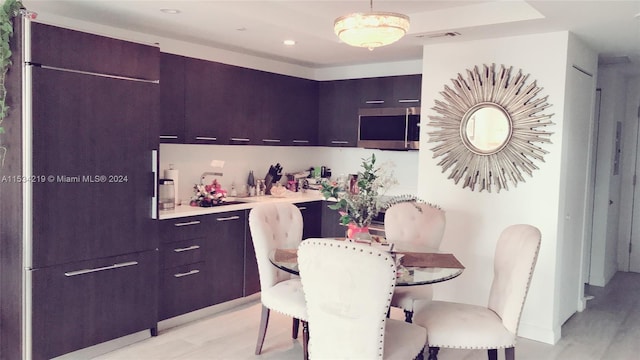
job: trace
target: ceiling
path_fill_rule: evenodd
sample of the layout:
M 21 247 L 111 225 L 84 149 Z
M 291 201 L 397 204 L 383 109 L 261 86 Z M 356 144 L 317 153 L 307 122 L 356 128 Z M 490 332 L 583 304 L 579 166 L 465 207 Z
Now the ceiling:
M 333 22 L 337 17 L 354 12 L 365 12 L 369 10 L 369 0 L 334 1 L 326 0 L 195 1 L 189 0 L 176 1 L 54 0 L 22 0 L 27 9 L 38 13 L 38 20 L 67 18 L 105 25 L 157 36 L 162 47 L 162 38 L 169 38 L 258 56 L 313 68 L 405 60 L 421 59 L 423 45 L 444 42 L 457 42 L 479 39 L 567 30 L 573 32 L 590 47 L 599 53 L 601 63 L 614 63 L 633 68 L 640 68 L 640 1 L 553 1 L 549 0 L 455 1 L 418 0 L 410 1 L 374 0 L 373 10 L 404 13 L 411 18 L 411 26 L 407 35 L 395 44 L 373 50 L 351 47 L 340 42 L 333 32 Z M 286 46 L 282 43 L 286 39 L 296 40 L 296 46 Z M 178 9 L 178 14 L 165 14 L 161 9 Z M 459 36 L 453 37 L 440 35 L 457 31 Z

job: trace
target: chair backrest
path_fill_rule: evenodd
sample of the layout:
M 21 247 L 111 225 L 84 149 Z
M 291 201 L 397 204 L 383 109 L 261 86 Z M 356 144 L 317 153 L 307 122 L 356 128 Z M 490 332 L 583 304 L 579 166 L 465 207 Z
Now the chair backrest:
M 384 223 L 385 231 L 385 236 L 387 240 L 396 244 L 396 248 L 406 250 L 417 250 L 425 248 L 438 249 L 443 237 L 446 223 L 445 212 L 431 205 L 412 202 L 403 202 L 391 206 L 385 213 Z
M 307 239 L 299 246 L 298 259 L 301 279 L 307 304 L 310 337 L 309 354 L 312 359 L 382 359 L 384 347 L 386 316 L 394 290 L 396 278 L 396 265 L 390 254 L 367 245 L 327 239 Z
M 490 292 L 488 307 L 500 316 L 505 327 L 516 335 L 520 318 L 539 251 L 541 240 L 541 233 L 535 226 L 520 224 L 507 227 L 501 234 L 496 246 L 494 262 L 494 277 Z
M 249 214 L 249 225 L 257 262 L 261 287 L 263 291 L 284 280 L 291 278 L 290 274 L 278 269 L 270 263 L 268 256 L 271 251 L 277 248 L 289 248 L 296 249 L 302 240 L 303 222 L 302 216 L 300 211 L 294 204 L 283 202 L 281 203 L 271 203 L 261 204 L 253 208 Z

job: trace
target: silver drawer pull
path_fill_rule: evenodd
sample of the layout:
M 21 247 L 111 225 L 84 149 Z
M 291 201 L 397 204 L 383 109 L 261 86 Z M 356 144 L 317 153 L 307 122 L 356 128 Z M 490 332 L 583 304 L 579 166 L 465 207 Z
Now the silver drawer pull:
M 195 225 L 200 224 L 200 221 L 191 221 L 189 222 L 179 223 L 175 223 L 174 226 L 179 227 L 184 226 Z
M 386 101 L 382 100 L 366 100 L 365 103 L 368 104 L 382 104 Z
M 200 272 L 200 270 L 191 270 L 191 271 L 184 273 L 180 273 L 174 274 L 174 277 L 178 278 L 182 277 L 196 274 Z
M 279 139 L 262 139 L 262 142 L 273 143 L 279 143 L 282 141 Z
M 293 143 L 303 143 L 305 144 L 311 142 L 308 140 L 293 140 Z
M 159 138 L 162 139 L 176 139 L 179 137 L 176 135 L 160 135 Z
M 196 136 L 195 139 L 198 140 L 203 140 L 216 141 L 217 139 L 217 137 L 210 137 L 200 136 Z
M 418 99 L 399 99 L 398 102 L 401 103 L 416 103 L 421 101 Z
M 348 141 L 338 140 L 332 140 L 331 143 L 334 144 L 346 144 L 350 143 Z
M 138 265 L 138 261 L 129 261 L 131 262 L 118 263 L 108 266 L 101 267 L 97 268 L 78 270 L 77 271 L 65 272 L 65 276 L 69 277 L 74 276 L 97 272 L 106 270 L 110 270 L 120 268 L 131 266 Z
M 177 252 L 181 252 L 195 250 L 200 248 L 200 246 L 198 245 L 194 245 L 184 248 L 177 248 L 172 251 Z
M 230 138 L 231 141 L 244 142 L 248 142 L 251 140 L 248 138 Z
M 308 208 L 304 206 L 300 206 L 300 207 L 297 208 L 302 211 L 302 210 L 306 210 Z
M 215 219 L 218 221 L 223 221 L 236 220 L 240 218 L 239 216 L 229 216 L 231 217 L 217 218 Z

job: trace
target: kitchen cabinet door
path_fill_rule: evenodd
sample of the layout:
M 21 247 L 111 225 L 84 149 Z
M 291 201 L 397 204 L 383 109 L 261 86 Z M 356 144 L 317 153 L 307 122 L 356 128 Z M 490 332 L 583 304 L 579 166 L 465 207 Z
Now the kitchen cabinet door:
M 161 271 L 159 303 L 159 320 L 163 320 L 210 306 L 214 304 L 214 299 L 212 295 L 215 290 L 215 283 L 211 281 L 214 275 L 210 266 L 205 262 L 198 262 L 164 269 Z
M 45 65 L 62 69 L 69 69 L 93 73 L 121 76 L 139 79 L 158 80 L 160 64 L 158 47 L 141 44 L 68 29 L 34 22 L 30 22 L 31 58 L 27 60 L 34 64 Z
M 322 225 L 322 208 L 321 210 L 322 202 L 320 201 L 316 201 L 310 202 L 299 203 L 295 205 L 300 209 L 303 219 L 303 235 L 302 239 L 315 238 L 321 237 L 322 235 L 321 229 Z
M 322 237 L 346 237 L 347 228 L 340 223 L 340 214 L 335 210 L 328 208 L 328 202 L 323 200 L 321 209 L 322 215 L 322 230 L 321 228 Z
M 354 147 L 357 145 L 358 127 L 358 104 L 354 97 L 358 90 L 358 84 L 357 80 L 338 80 L 336 81 L 324 81 L 319 84 L 319 123 L 318 128 L 319 140 L 319 144 L 324 146 L 347 147 Z
M 358 108 L 381 107 L 394 107 L 395 105 L 393 99 L 393 82 L 391 77 L 377 77 L 373 78 L 357 79 L 358 87 L 357 97 L 358 101 L 357 106 Z
M 156 226 L 151 217 L 151 206 L 154 183 L 151 170 L 151 154 L 157 143 L 157 139 L 152 130 L 157 123 L 159 91 L 157 84 L 34 67 L 33 71 L 32 98 L 33 174 L 44 180 L 33 184 L 33 214 L 32 267 L 36 268 L 77 261 L 142 251 L 157 248 Z
M 30 337 L 32 344 L 32 360 L 49 359 L 63 354 L 157 326 L 157 285 L 158 251 L 152 250 L 139 253 L 54 266 L 42 269 L 37 269 L 27 272 L 31 280 L 32 327 Z
M 394 102 L 393 107 L 420 107 L 421 97 L 422 74 L 416 74 L 414 75 L 408 75 L 391 77 L 391 85 L 393 93 L 392 96 Z
M 210 254 L 207 260 L 208 265 L 212 270 L 212 275 L 211 280 L 214 285 L 213 294 L 213 303 L 215 304 L 239 298 L 243 296 L 244 288 L 244 265 L 245 243 L 245 223 L 247 222 L 245 210 L 238 211 L 212 214 L 213 222 L 209 240 L 211 243 L 210 250 Z
M 160 53 L 160 125 L 159 140 L 163 143 L 184 143 L 185 139 L 185 57 L 166 53 Z

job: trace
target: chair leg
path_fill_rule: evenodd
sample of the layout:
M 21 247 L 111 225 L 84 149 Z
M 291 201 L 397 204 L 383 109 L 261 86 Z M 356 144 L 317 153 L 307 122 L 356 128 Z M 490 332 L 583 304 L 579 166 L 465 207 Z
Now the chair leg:
M 404 309 L 405 317 L 405 322 L 410 323 L 412 323 L 413 311 L 405 310 Z
M 510 348 L 505 348 L 505 359 L 508 360 L 515 360 L 515 348 L 513 347 L 508 347 Z
M 262 308 L 261 319 L 258 337 L 256 346 L 255 350 L 255 354 L 258 355 L 261 353 L 262 348 L 266 334 L 266 331 L 269 319 L 270 309 L 269 309 L 263 305 Z
M 487 351 L 488 355 L 488 359 L 491 360 L 496 360 L 498 359 L 497 354 L 497 349 L 488 349 Z
M 295 318 L 293 318 L 292 331 L 292 337 L 293 339 L 297 339 L 299 330 L 299 319 Z
M 424 360 L 424 346 L 420 351 L 418 355 L 415 358 L 415 360 Z
M 303 329 L 303 350 L 304 360 L 308 360 L 309 358 L 308 350 L 309 336 L 308 322 L 306 321 L 302 321 Z
M 439 347 L 429 347 L 429 353 L 428 360 L 437 360 L 437 355 L 439 351 Z

